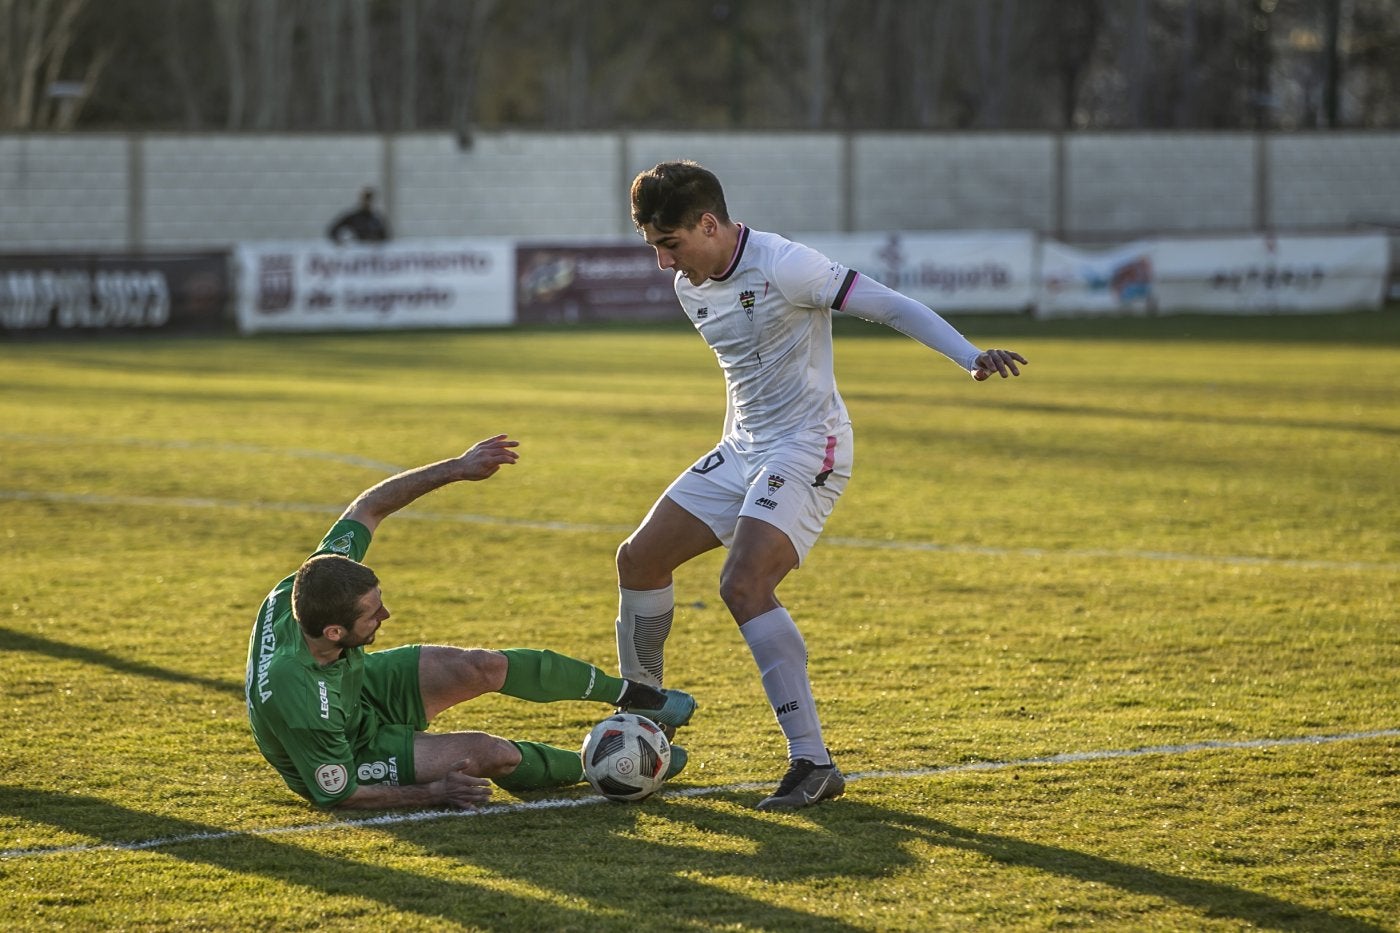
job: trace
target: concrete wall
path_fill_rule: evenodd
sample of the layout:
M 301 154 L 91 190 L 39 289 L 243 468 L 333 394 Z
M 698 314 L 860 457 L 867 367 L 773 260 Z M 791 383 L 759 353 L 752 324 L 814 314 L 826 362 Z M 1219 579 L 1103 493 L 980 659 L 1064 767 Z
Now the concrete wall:
M 0 136 L 0 251 L 217 249 L 242 240 L 320 238 L 334 215 L 352 206 L 361 185 L 377 186 L 396 237 L 631 235 L 625 190 L 634 173 L 664 159 L 694 157 L 723 178 L 733 216 L 757 227 L 788 233 L 1025 228 L 1072 241 L 1122 240 L 1145 234 L 1342 228 L 1366 222 L 1400 226 L 1400 133 L 1266 134 L 1240 133 L 690 133 L 686 132 L 478 133 L 465 147 L 448 134 L 363 135 L 317 134 L 93 134 Z

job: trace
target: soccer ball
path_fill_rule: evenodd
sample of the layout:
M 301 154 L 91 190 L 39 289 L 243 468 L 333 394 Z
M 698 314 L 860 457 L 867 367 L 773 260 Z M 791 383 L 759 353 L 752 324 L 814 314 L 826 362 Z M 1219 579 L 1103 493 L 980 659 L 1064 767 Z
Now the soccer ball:
M 605 797 L 617 801 L 639 801 L 656 792 L 664 782 L 671 758 L 670 743 L 658 725 L 647 718 L 629 713 L 618 713 L 598 723 L 585 738 L 581 750 L 584 775 L 592 787 Z

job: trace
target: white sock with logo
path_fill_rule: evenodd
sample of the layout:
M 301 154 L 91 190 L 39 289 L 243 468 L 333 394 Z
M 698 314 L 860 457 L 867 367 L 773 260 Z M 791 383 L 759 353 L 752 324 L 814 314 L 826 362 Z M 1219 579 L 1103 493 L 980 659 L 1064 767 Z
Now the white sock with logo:
M 625 679 L 658 688 L 663 686 L 664 666 L 664 645 L 672 626 L 674 611 L 673 586 L 655 590 L 631 590 L 619 587 L 619 613 L 616 622 L 616 638 L 620 675 Z
M 786 609 L 779 607 L 754 618 L 739 627 L 758 665 L 766 695 L 787 741 L 789 759 L 805 758 L 819 765 L 830 764 L 830 759 L 824 743 L 807 669 L 807 654 L 804 640 Z

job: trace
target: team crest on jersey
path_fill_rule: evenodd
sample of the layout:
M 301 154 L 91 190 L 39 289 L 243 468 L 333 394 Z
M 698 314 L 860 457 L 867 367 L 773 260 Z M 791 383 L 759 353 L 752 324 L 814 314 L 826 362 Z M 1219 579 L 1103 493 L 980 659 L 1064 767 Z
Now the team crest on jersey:
M 752 320 L 753 311 L 756 301 L 756 295 L 754 291 L 748 290 L 740 293 L 740 303 L 749 319 Z
M 785 483 L 785 479 L 781 475 L 775 474 L 769 474 L 767 481 L 768 494 L 771 496 L 776 493 Z
M 353 534 L 348 532 L 326 544 L 326 549 L 335 553 L 344 555 L 349 553 L 353 544 Z

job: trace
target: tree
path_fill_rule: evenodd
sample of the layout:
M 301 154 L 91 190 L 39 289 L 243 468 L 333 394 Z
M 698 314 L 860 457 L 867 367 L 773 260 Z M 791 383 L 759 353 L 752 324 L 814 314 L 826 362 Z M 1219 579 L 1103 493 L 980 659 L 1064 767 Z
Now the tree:
M 659 4 L 651 0 L 70 0 L 0 0 L 0 129 L 223 127 L 230 130 L 453 130 L 466 140 L 474 127 L 772 129 L 1018 128 L 1400 126 L 1400 2 L 1388 0 L 728 0 Z
M 98 43 L 83 58 L 73 54 L 90 0 L 0 0 L 0 128 L 16 130 L 45 129 L 70 130 L 77 122 L 84 105 L 112 57 L 112 46 Z

